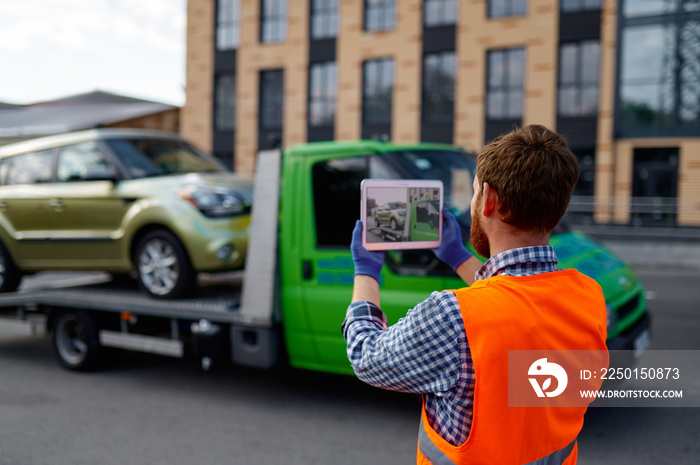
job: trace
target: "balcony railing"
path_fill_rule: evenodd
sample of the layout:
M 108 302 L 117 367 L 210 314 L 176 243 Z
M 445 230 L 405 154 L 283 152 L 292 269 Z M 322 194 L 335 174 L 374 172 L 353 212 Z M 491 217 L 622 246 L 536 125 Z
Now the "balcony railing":
M 603 198 L 592 196 L 572 196 L 570 203 L 564 218 L 570 225 L 589 225 L 597 222 L 610 223 L 624 223 L 635 226 L 677 227 L 679 216 L 685 213 L 689 218 L 691 225 L 700 226 L 700 211 L 697 207 L 700 203 L 700 199 L 694 202 L 684 201 L 685 211 L 680 209 L 678 198 L 656 197 Z M 697 217 L 696 224 L 692 224 L 692 216 Z M 691 207 L 695 207 L 694 211 L 690 211 Z M 599 221 L 602 217 L 605 221 Z

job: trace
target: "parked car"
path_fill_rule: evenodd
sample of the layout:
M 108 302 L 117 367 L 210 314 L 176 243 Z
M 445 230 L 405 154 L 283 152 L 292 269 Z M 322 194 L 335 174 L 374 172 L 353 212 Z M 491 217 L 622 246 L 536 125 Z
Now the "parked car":
M 135 272 L 142 290 L 155 297 L 168 298 L 183 296 L 194 289 L 198 271 L 212 272 L 242 268 L 245 260 L 252 195 L 252 180 L 233 173 L 214 158 L 172 134 L 140 130 L 98 129 L 41 138 L 0 147 L 0 291 L 12 291 L 18 287 L 23 274 L 47 270 L 97 270 L 121 274 Z
M 388 202 L 376 208 L 374 216 L 375 226 L 376 228 L 380 225 L 389 225 L 393 231 L 405 225 L 406 213 L 406 207 L 405 203 L 399 202 Z

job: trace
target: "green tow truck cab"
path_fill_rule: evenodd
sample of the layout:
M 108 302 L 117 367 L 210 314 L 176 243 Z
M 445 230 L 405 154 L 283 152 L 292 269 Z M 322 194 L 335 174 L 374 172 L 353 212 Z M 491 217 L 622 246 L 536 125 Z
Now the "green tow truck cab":
M 457 147 L 439 144 L 397 144 L 373 141 L 307 143 L 281 151 L 262 152 L 258 155 L 245 271 L 240 291 L 210 292 L 172 302 L 153 299 L 113 282 L 0 294 L 0 310 L 6 318 L 14 311 L 19 324 L 33 325 L 33 314 L 44 313 L 59 363 L 70 369 L 94 368 L 102 347 L 115 347 L 179 357 L 195 355 L 206 368 L 212 359 L 222 358 L 240 365 L 269 368 L 283 362 L 297 368 L 352 375 L 340 328 L 351 298 L 354 270 L 349 248 L 353 227 L 360 214 L 360 183 L 364 178 L 393 179 L 440 179 L 444 185 L 444 205 L 454 213 L 463 228 L 465 243 L 468 237 L 475 158 Z M 559 227 L 551 239 L 563 268 L 573 267 L 599 281 L 608 305 L 608 348 L 644 350 L 649 341 L 650 319 L 647 313 L 644 287 L 631 268 L 605 248 L 582 234 Z M 433 291 L 461 287 L 465 284 L 429 250 L 388 251 L 381 275 L 382 307 L 391 325 Z M 431 204 L 422 212 L 411 212 L 411 231 L 428 235 L 435 226 Z
M 424 199 L 412 202 L 411 207 L 410 227 L 409 232 L 411 241 L 434 241 L 439 239 L 439 201 L 431 199 Z
M 292 366 L 323 371 L 353 374 L 345 353 L 345 344 L 339 330 L 351 297 L 353 278 L 353 266 L 349 247 L 353 225 L 359 214 L 360 183 L 363 178 L 397 179 L 440 179 L 444 185 L 444 203 L 455 215 L 463 228 L 463 237 L 468 241 L 473 178 L 476 164 L 474 156 L 453 146 L 438 144 L 403 145 L 376 141 L 310 143 L 287 149 L 282 158 L 282 177 L 279 256 L 281 287 L 281 320 L 289 361 Z M 610 349 L 634 349 L 642 352 L 649 343 L 650 319 L 646 310 L 645 289 L 633 270 L 610 251 L 581 233 L 567 230 L 562 223 L 554 232 L 551 241 L 558 255 L 560 268 L 576 268 L 601 284 L 608 306 L 608 345 Z M 388 251 L 381 276 L 382 307 L 391 325 L 433 291 L 463 287 L 465 283 L 429 250 Z M 431 221 L 410 224 L 410 231 L 431 235 Z M 412 211 L 411 218 L 420 221 L 432 211 L 427 208 L 424 214 Z

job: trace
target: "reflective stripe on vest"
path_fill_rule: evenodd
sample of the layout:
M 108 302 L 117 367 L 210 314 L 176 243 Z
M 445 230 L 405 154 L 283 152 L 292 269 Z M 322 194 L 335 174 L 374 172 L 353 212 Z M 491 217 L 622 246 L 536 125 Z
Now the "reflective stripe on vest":
M 429 460 L 432 465 L 455 465 L 430 439 L 424 428 L 422 419 L 420 425 L 418 446 L 421 453 Z M 540 459 L 523 465 L 562 465 L 567 458 L 571 455 L 576 443 L 576 439 L 563 448 L 548 455 Z

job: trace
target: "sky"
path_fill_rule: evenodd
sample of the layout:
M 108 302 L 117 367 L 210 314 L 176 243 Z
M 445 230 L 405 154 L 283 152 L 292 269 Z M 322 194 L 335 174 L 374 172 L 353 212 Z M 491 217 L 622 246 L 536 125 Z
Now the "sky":
M 32 103 L 99 90 L 180 106 L 184 104 L 185 62 L 186 0 L 0 0 L 0 102 L 22 104 Z

